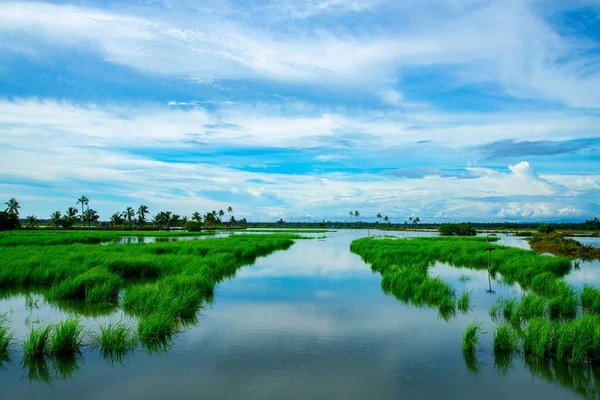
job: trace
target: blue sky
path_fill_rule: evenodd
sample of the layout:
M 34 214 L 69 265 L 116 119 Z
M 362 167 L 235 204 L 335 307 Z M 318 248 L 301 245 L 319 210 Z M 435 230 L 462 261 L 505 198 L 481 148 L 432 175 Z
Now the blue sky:
M 233 206 L 236 216 L 258 221 L 347 219 L 348 210 L 359 210 L 366 221 L 380 212 L 396 223 L 418 215 L 423 222 L 459 221 L 578 221 L 600 215 L 600 1 L 596 0 L 430 0 L 321 0 L 205 1 L 177 0 L 83 1 L 0 2 L 0 197 L 19 199 L 23 213 L 45 218 L 56 209 L 65 210 L 83 193 L 103 218 L 130 205 L 148 204 L 152 213 L 167 209 L 183 215 Z

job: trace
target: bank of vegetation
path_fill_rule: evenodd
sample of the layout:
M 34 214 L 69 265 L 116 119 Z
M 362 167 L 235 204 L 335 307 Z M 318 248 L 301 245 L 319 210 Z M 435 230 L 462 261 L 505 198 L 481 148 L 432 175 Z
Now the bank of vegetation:
M 41 357 L 69 354 L 74 356 L 84 344 L 93 344 L 104 354 L 125 353 L 137 344 L 147 347 L 162 346 L 178 332 L 195 323 L 198 310 L 211 298 L 215 285 L 225 278 L 233 276 L 240 267 L 253 263 L 257 257 L 264 256 L 274 251 L 287 249 L 299 235 L 253 235 L 249 234 L 204 240 L 117 246 L 92 246 L 84 244 L 36 244 L 3 246 L 2 251 L 3 259 L 0 265 L 0 290 L 31 291 L 44 296 L 50 304 L 68 304 L 73 301 L 100 310 L 113 307 L 122 307 L 126 315 L 137 321 L 136 328 L 120 324 L 107 326 L 97 333 L 84 332 L 77 320 L 68 320 L 59 324 L 34 327 L 23 344 L 27 361 L 36 368 L 40 367 L 36 360 Z M 0 325 L 0 356 L 7 351 L 12 338 L 4 325 Z

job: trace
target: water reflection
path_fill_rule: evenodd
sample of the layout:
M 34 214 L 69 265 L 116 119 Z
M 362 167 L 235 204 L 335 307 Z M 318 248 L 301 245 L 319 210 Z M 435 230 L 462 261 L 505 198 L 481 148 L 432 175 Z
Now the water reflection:
M 521 288 L 503 283 L 501 276 L 491 276 L 495 294 L 487 294 L 487 271 L 458 268 L 436 263 L 429 272 L 452 284 L 458 292 L 472 291 L 471 301 L 473 309 L 465 315 L 460 313 L 444 321 L 436 309 L 414 307 L 382 293 L 380 276 L 349 250 L 350 242 L 367 233 L 352 230 L 331 233 L 326 240 L 299 241 L 287 251 L 275 253 L 239 270 L 234 279 L 223 281 L 216 289 L 214 301 L 201 310 L 196 320 L 182 321 L 181 333 L 169 340 L 140 344 L 119 354 L 102 354 L 100 349 L 86 349 L 81 356 L 56 367 L 57 359 L 32 360 L 19 370 L 19 362 L 7 363 L 0 373 L 0 383 L 7 398 L 80 398 L 84 392 L 87 397 L 106 398 L 188 397 L 261 399 L 266 398 L 449 398 L 560 398 L 591 397 L 581 393 L 597 394 L 595 375 L 569 367 L 546 367 L 527 362 L 517 355 L 507 359 L 490 356 L 493 325 L 488 311 L 498 297 L 520 297 Z M 47 302 L 42 292 L 34 292 L 28 300 L 26 292 L 14 291 L 10 294 L 1 294 L 0 310 L 12 309 L 11 322 L 19 339 L 30 331 L 25 325 L 27 317 L 44 322 L 60 320 L 71 314 L 84 315 L 81 322 L 95 331 L 106 322 L 124 319 L 135 324 L 136 317 L 124 313 L 120 307 L 100 311 L 92 306 Z M 485 332 L 477 355 L 466 357 L 460 350 L 465 325 L 474 320 L 482 321 Z M 523 245 L 520 238 L 505 237 L 502 244 Z M 380 232 L 396 236 L 411 236 L 411 232 Z M 21 360 L 22 353 L 16 347 L 12 354 L 13 360 Z M 32 383 L 25 388 L 15 371 Z M 418 233 L 427 237 L 436 233 Z

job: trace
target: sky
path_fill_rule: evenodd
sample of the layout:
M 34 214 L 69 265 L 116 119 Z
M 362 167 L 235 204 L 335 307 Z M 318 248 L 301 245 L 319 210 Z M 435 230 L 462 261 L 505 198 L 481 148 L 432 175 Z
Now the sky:
M 86 195 L 103 220 L 129 206 L 148 205 L 152 214 L 165 209 L 183 215 L 233 207 L 235 217 L 256 221 L 350 220 L 349 211 L 358 210 L 365 221 L 374 221 L 378 212 L 397 224 L 417 215 L 422 222 L 469 221 L 581 221 L 600 215 L 600 0 L 124 0 L 78 0 L 43 2 L 0 2 L 0 199 L 18 198 L 22 214 L 48 218 L 51 212 L 74 206 L 77 198 Z

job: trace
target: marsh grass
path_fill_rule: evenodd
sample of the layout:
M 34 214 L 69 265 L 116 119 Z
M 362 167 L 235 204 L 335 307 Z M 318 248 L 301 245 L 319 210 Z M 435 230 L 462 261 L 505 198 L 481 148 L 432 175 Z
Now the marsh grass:
M 463 336 L 462 347 L 463 351 L 470 354 L 474 354 L 477 346 L 479 342 L 479 337 L 481 333 L 482 322 L 475 321 L 468 324 Z
M 32 328 L 29 334 L 23 342 L 25 358 L 38 357 L 44 356 L 50 353 L 51 337 L 53 329 L 52 324 Z
M 519 348 L 519 338 L 517 334 L 512 327 L 508 324 L 503 324 L 498 326 L 494 329 L 493 338 L 493 350 L 496 356 L 500 354 L 507 354 L 511 353 Z
M 13 340 L 13 334 L 9 330 L 9 329 L 5 323 L 1 318 L 0 320 L 0 363 L 9 359 L 10 347 Z
M 460 276 L 459 280 L 461 283 L 465 283 L 470 281 L 472 279 L 467 275 L 464 274 Z
M 15 231 L 8 235 L 4 235 L 0 236 L 0 246 L 52 246 L 78 244 L 97 244 L 117 239 L 121 237 L 142 237 L 147 236 L 156 237 L 201 236 L 214 235 L 215 231 L 197 232 L 175 231 L 146 231 L 103 230 L 94 231 L 84 230 L 57 230 L 45 229 L 43 230 L 31 230 Z
M 100 327 L 100 333 L 95 332 L 91 333 L 91 341 L 93 349 L 98 349 L 102 358 L 112 361 L 123 362 L 124 358 L 135 350 L 136 344 L 136 338 L 133 328 L 129 325 L 122 321 L 117 322 L 110 322 Z
M 465 314 L 469 311 L 471 310 L 470 299 L 471 293 L 470 291 L 466 291 L 461 294 L 457 301 L 457 306 L 458 310 Z
M 60 322 L 54 326 L 49 353 L 56 356 L 72 356 L 80 353 L 80 349 L 82 344 L 84 329 L 80 322 L 80 320 L 76 318 L 70 318 Z

